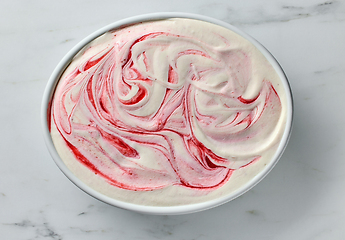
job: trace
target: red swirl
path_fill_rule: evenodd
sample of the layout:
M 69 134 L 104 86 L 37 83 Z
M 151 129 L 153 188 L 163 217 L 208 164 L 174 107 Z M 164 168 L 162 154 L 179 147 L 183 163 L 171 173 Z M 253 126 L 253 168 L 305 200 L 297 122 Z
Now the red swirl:
M 259 95 L 247 100 L 243 96 L 251 79 L 251 63 L 249 58 L 243 51 L 237 50 L 216 51 L 213 47 L 185 37 L 163 32 L 155 32 L 125 42 L 113 33 L 113 41 L 90 58 L 81 61 L 77 67 L 60 81 L 52 103 L 51 115 L 58 131 L 77 160 L 113 185 L 123 189 L 138 191 L 147 191 L 177 185 L 198 189 L 215 189 L 227 182 L 234 170 L 243 167 L 260 158 L 257 154 L 238 155 L 226 154 L 226 146 L 243 145 L 250 139 L 254 142 L 260 137 L 268 134 L 269 130 L 265 130 L 265 125 L 277 123 L 281 107 L 279 98 L 270 83 L 262 79 Z M 223 81 L 215 85 L 212 79 L 218 75 L 228 77 Z M 266 121 L 259 121 L 263 116 Z M 245 152 L 245 146 L 241 151 Z

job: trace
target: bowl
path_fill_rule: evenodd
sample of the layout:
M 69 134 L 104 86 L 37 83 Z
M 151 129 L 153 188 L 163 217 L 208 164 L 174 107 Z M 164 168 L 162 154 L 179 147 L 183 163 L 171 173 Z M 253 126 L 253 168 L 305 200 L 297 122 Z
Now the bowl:
M 142 213 L 162 215 L 185 214 L 204 210 L 212 208 L 233 200 L 248 191 L 263 179 L 274 167 L 283 153 L 287 145 L 292 130 L 293 110 L 293 102 L 291 89 L 287 78 L 282 68 L 270 52 L 255 39 L 230 24 L 205 16 L 187 13 L 152 13 L 133 17 L 117 21 L 98 30 L 85 38 L 69 51 L 59 63 L 53 72 L 49 79 L 44 92 L 41 111 L 43 134 L 47 148 L 53 159 L 62 172 L 65 174 L 68 179 L 82 190 L 93 197 L 103 202 L 117 207 Z M 74 56 L 93 40 L 105 33 L 109 31 L 144 22 L 168 19 L 171 18 L 183 18 L 199 20 L 215 24 L 226 28 L 236 33 L 249 41 L 259 50 L 272 66 L 279 77 L 283 86 L 286 102 L 286 122 L 281 139 L 275 152 L 272 158 L 261 171 L 240 187 L 230 193 L 211 200 L 196 203 L 168 206 L 154 206 L 131 203 L 115 199 L 104 194 L 92 188 L 84 182 L 79 179 L 66 165 L 59 155 L 55 147 L 51 136 L 48 122 L 50 121 L 50 106 L 55 89 L 60 78 L 71 62 Z

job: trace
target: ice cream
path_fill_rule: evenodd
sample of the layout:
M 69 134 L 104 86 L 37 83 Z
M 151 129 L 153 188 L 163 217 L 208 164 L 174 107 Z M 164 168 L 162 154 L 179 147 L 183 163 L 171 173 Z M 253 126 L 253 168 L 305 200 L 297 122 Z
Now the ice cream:
M 286 125 L 286 101 L 281 80 L 269 62 L 252 43 L 226 28 L 198 20 L 174 18 L 140 23 L 110 31 L 92 41 L 75 56 L 61 77 L 54 93 L 49 111 L 49 126 L 54 145 L 65 164 L 75 175 L 92 188 L 112 198 L 131 203 L 154 206 L 170 206 L 197 203 L 224 196 L 238 189 L 256 176 L 271 160 L 276 151 Z

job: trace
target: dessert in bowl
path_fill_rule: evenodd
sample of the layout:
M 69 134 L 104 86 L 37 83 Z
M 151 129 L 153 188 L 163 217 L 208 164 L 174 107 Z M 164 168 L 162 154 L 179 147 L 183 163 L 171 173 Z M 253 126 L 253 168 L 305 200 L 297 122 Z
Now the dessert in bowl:
M 71 50 L 63 59 L 52 74 L 44 94 L 42 112 L 45 139 L 52 157 L 66 176 L 81 189 L 98 199 L 115 206 L 145 213 L 160 214 L 179 214 L 204 210 L 232 200 L 247 191 L 262 179 L 276 164 L 287 144 L 292 127 L 292 95 L 287 79 L 282 69 L 270 53 L 254 39 L 232 26 L 217 20 L 202 16 L 184 13 L 157 13 L 125 19 L 109 25 L 90 35 Z

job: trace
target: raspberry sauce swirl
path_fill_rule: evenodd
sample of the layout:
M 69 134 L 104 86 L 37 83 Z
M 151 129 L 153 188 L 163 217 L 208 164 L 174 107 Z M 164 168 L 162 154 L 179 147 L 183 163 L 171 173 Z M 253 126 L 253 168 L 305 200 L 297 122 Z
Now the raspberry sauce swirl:
M 219 188 L 228 182 L 236 170 L 245 168 L 261 159 L 263 153 L 277 142 L 277 135 L 282 109 L 280 98 L 269 78 L 263 74 L 259 74 L 252 59 L 252 51 L 216 32 L 204 39 L 200 33 L 192 30 L 179 32 L 163 26 L 156 22 L 135 25 L 106 33 L 86 46 L 74 59 L 61 78 L 54 95 L 50 112 L 51 121 L 64 143 L 64 147 L 73 154 L 74 159 L 105 180 L 109 184 L 118 188 L 133 191 L 149 191 L 175 186 L 204 191 L 211 191 Z

